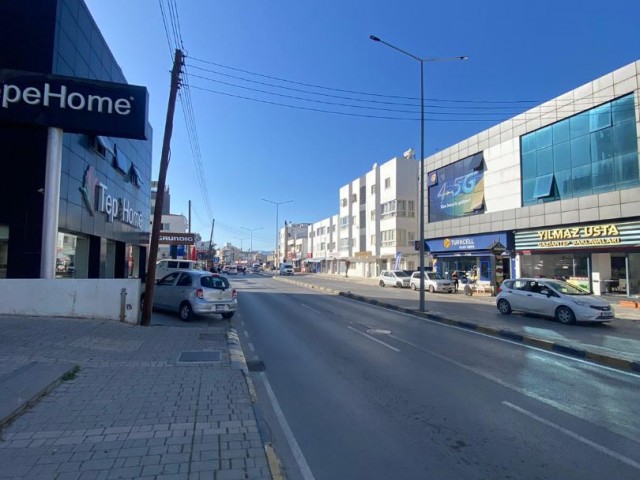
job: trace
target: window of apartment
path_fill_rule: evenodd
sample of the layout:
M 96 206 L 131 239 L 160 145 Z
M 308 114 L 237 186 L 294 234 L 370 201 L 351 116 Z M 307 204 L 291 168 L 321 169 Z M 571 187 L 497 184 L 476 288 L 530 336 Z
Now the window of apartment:
M 332 233 L 336 232 L 336 226 L 335 224 L 331 226 L 331 231 Z
M 114 143 L 114 154 L 112 162 L 112 166 L 121 173 L 126 173 L 125 166 L 127 163 L 127 159 L 123 152 Z
M 353 203 L 357 202 L 357 194 L 351 194 L 351 203 Z
M 342 238 L 344 239 L 340 239 L 340 248 L 341 250 L 348 249 L 350 244 L 350 239 L 348 238 Z
M 142 183 L 141 176 L 139 171 L 136 166 L 132 163 L 129 170 L 128 174 L 130 182 L 136 186 L 141 188 Z
M 370 235 L 370 245 L 375 246 L 376 244 L 376 235 L 374 234 L 372 235 Z
M 414 246 L 415 242 L 415 232 L 407 232 L 407 246 Z
M 321 242 L 320 246 L 320 250 L 324 250 L 322 251 L 326 250 L 326 244 L 325 242 Z
M 381 213 L 380 218 L 382 219 L 394 217 L 396 216 L 396 200 L 391 200 L 391 201 L 381 204 Z
M 407 217 L 414 218 L 415 216 L 415 202 L 412 200 L 408 200 L 407 203 Z
M 403 246 L 407 244 L 407 231 L 404 229 L 398 229 L 396 235 L 396 244 L 399 246 Z
M 366 185 L 365 187 L 364 185 L 360 187 L 360 205 L 362 205 L 366 204 Z
M 393 246 L 395 245 L 395 241 L 396 229 L 391 229 L 393 230 L 389 230 L 381 231 L 381 245 L 382 247 L 389 246 Z
M 406 201 L 404 200 L 397 200 L 397 204 L 396 215 L 399 217 L 406 217 Z
M 371 195 L 375 195 L 377 193 L 376 190 L 376 185 L 374 184 L 370 186 L 370 193 Z
M 341 228 L 345 228 L 349 226 L 349 223 L 350 217 L 340 217 L 340 224 Z
M 351 223 L 356 229 L 357 227 L 357 223 L 356 216 L 352 216 L 351 219 Z
M 376 217 L 376 212 L 375 210 L 371 210 L 370 213 L 370 219 L 372 222 L 375 221 Z
M 389 189 L 391 186 L 391 179 L 390 177 L 386 177 L 384 183 L 385 181 L 385 189 Z
M 521 137 L 522 204 L 528 205 L 623 189 L 640 185 L 640 167 L 638 159 L 637 133 L 634 106 L 635 94 L 630 94 L 542 128 Z
M 343 207 L 347 206 L 347 200 L 346 198 L 342 198 L 341 201 L 341 206 Z

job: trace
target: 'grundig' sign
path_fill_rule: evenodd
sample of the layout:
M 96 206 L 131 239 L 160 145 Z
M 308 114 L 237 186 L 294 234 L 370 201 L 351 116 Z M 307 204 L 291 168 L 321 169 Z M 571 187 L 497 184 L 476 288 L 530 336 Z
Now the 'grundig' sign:
M 196 242 L 194 234 L 184 233 L 160 232 L 159 240 L 158 244 L 181 245 L 195 245 Z
M 60 128 L 67 132 L 110 136 L 146 140 L 145 132 L 147 117 L 148 94 L 145 87 L 46 74 L 0 69 L 0 122 L 48 126 Z

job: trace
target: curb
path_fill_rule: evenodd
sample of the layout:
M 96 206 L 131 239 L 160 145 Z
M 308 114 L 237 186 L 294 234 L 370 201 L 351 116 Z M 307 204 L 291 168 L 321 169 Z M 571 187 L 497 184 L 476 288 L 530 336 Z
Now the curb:
M 567 344 L 547 340 L 512 331 L 470 322 L 454 320 L 426 312 L 420 312 L 416 310 L 382 302 L 378 300 L 348 292 L 324 288 L 286 279 L 279 279 L 285 282 L 313 289 L 329 291 L 333 294 L 365 303 L 435 321 L 445 324 L 489 335 L 506 339 L 542 349 L 590 361 L 620 370 L 640 373 L 640 362 L 629 360 L 615 356 L 593 352 Z

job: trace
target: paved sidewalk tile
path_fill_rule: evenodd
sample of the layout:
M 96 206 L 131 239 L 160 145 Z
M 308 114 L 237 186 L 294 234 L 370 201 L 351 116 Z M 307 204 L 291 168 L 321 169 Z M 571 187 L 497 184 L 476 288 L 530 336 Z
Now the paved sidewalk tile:
M 52 365 L 61 363 L 81 366 L 76 375 L 63 382 L 0 430 L 0 478 L 86 479 L 139 478 L 271 479 L 264 449 L 259 440 L 257 423 L 243 371 L 232 364 L 223 324 L 219 327 L 140 327 L 105 321 L 2 317 L 0 321 L 0 377 L 27 365 Z M 177 359 L 182 351 L 219 351 L 221 361 L 205 364 L 178 364 Z M 205 341 L 199 336 L 204 333 L 213 334 Z

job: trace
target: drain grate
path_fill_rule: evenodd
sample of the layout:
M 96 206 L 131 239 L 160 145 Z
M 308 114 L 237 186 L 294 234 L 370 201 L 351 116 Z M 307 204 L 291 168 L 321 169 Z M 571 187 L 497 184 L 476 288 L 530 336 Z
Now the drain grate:
M 220 362 L 220 352 L 208 351 L 194 351 L 190 352 L 181 352 L 178 358 L 178 363 L 209 363 Z

